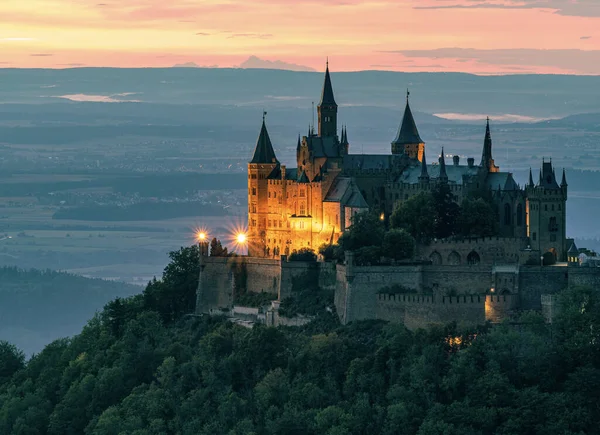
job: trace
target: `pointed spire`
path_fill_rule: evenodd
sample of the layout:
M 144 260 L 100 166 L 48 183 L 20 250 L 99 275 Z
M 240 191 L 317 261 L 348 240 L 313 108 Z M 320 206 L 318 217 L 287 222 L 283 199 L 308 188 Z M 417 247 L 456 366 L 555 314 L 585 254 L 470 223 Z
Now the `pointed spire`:
M 492 143 L 490 127 L 489 121 L 489 117 L 487 117 L 484 144 L 482 155 L 481 166 L 489 169 L 493 161 L 492 154 Z
M 410 107 L 409 100 L 409 92 L 407 89 L 407 99 L 404 113 L 402 121 L 396 137 L 392 143 L 392 145 L 400 145 L 417 144 L 424 143 L 420 136 Z
M 448 179 L 446 170 L 445 159 L 444 150 L 442 146 L 441 154 L 439 159 L 440 169 L 440 173 L 439 177 L 441 181 L 447 181 Z
M 567 187 L 568 185 L 566 179 L 566 173 L 564 167 L 563 169 L 562 176 L 561 187 Z
M 538 186 L 541 186 L 542 184 L 542 171 L 540 168 L 539 177 L 539 181 Z
M 425 149 L 423 152 L 423 157 L 421 163 L 421 173 L 419 177 L 419 180 L 424 181 L 429 180 L 429 176 L 427 168 L 426 158 L 425 153 Z
M 328 60 L 327 60 L 325 76 L 324 82 L 321 99 L 319 106 L 330 105 L 337 106 L 334 97 L 329 69 L 328 64 Z
M 531 167 L 530 166 L 529 177 L 529 187 L 534 187 L 534 183 L 533 180 Z
M 298 134 L 297 147 L 297 152 L 299 152 L 301 148 L 301 139 L 300 134 Z
M 276 157 L 268 132 L 266 126 L 265 119 L 267 112 L 263 112 L 263 118 L 262 125 L 255 149 L 254 155 L 250 163 L 261 163 L 266 164 L 279 163 Z

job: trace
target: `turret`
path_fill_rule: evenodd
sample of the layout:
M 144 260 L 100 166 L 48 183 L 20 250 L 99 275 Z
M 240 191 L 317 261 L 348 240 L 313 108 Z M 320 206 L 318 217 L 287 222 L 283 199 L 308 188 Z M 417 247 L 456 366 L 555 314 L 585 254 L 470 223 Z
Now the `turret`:
M 551 251 L 555 256 L 557 261 L 566 261 L 567 256 L 566 235 L 566 215 L 567 185 L 558 184 L 552 162 L 543 162 L 537 186 L 532 185 L 532 175 L 526 189 L 527 201 L 527 226 L 531 247 L 535 250 L 539 250 L 541 255 Z M 566 184 L 566 174 L 563 181 Z
M 337 113 L 338 107 L 335 101 L 329 70 L 327 61 L 327 63 L 324 82 L 320 104 L 317 106 L 319 137 L 336 137 L 337 133 Z
M 405 154 L 414 159 L 422 160 L 425 145 L 419 134 L 409 103 L 409 91 L 407 90 L 406 104 L 403 118 L 396 137 L 391 145 L 392 154 L 398 155 L 401 154 Z
M 492 141 L 490 128 L 489 121 L 489 116 L 487 119 L 483 150 L 482 154 L 481 167 L 485 168 L 489 173 L 499 172 L 499 167 L 495 166 L 493 157 L 492 156 Z
M 448 182 L 448 178 L 446 170 L 445 159 L 444 150 L 442 146 L 441 154 L 439 158 L 440 171 L 439 180 L 439 181 L 444 183 Z
M 419 177 L 419 182 L 422 183 L 428 183 L 430 179 L 428 172 L 427 167 L 425 152 L 424 150 L 423 155 L 421 162 L 421 173 Z
M 279 162 L 276 157 L 274 149 L 267 130 L 265 120 L 266 112 L 264 112 L 262 124 L 252 160 L 248 163 L 248 201 L 249 255 L 254 256 L 263 256 L 266 243 L 265 238 L 267 227 L 268 205 L 268 191 L 269 187 L 268 180 L 269 175 L 279 166 Z
M 532 176 L 532 172 L 531 167 L 529 173 L 529 178 L 528 187 L 534 187 L 533 177 Z

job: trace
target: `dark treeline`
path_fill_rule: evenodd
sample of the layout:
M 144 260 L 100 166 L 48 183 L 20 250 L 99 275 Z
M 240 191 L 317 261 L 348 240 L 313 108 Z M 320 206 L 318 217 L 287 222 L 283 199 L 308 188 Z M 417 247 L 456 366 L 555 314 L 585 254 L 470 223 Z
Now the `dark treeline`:
M 562 311 L 550 328 L 536 313 L 523 313 L 519 327 L 508 325 L 467 330 L 451 325 L 412 332 L 399 325 L 375 321 L 358 322 L 341 327 L 333 314 L 322 312 L 316 321 L 303 328 L 243 328 L 217 318 L 185 316 L 193 309 L 198 250 L 193 247 L 175 252 L 161 279 L 151 282 L 142 295 L 110 302 L 75 338 L 56 341 L 26 363 L 18 350 L 6 343 L 0 343 L 0 434 L 324 434 L 332 435 L 353 434 L 540 434 L 544 435 L 598 433 L 600 378 L 600 302 L 597 290 L 573 289 L 561 295 Z
M 47 343 L 54 338 L 77 333 L 97 309 L 116 297 L 124 297 L 138 293 L 141 288 L 125 283 L 86 278 L 70 274 L 51 271 L 27 270 L 3 266 L 0 270 L 0 323 L 1 339 L 8 339 L 24 347 L 27 352 L 38 351 L 42 348 L 37 340 Z
M 221 205 L 203 204 L 199 202 L 143 202 L 127 206 L 106 205 L 100 206 L 86 206 L 61 209 L 54 213 L 53 219 L 62 219 L 96 221 L 131 221 L 158 220 L 194 216 L 224 216 L 227 212 Z
M 91 180 L 51 182 L 40 182 L 0 183 L 0 196 L 7 197 L 46 195 L 50 193 L 74 189 L 95 188 L 107 187 L 117 193 L 128 194 L 136 194 L 146 197 L 183 196 L 203 190 L 232 190 L 245 188 L 246 178 L 246 173 L 231 174 L 170 173 L 172 174 L 151 174 L 128 176 L 104 176 L 100 174 L 90 174 Z

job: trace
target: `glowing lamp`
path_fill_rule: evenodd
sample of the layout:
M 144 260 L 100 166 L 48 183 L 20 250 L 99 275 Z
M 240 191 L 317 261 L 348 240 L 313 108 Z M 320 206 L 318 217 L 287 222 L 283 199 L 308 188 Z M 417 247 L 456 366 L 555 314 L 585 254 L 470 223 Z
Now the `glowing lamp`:
M 246 234 L 242 233 L 238 233 L 236 236 L 236 242 L 239 244 L 245 244 L 247 240 L 247 238 Z

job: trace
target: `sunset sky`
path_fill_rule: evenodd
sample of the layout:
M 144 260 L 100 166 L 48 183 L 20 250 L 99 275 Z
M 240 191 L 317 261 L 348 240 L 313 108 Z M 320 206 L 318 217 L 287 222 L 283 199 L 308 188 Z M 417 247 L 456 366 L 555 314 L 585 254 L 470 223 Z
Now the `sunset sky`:
M 279 60 L 322 70 L 325 58 L 329 56 L 332 69 L 342 71 L 373 69 L 403 71 L 460 71 L 482 74 L 535 72 L 548 73 L 600 74 L 600 0 L 387 0 L 371 1 L 349 0 L 0 0 L 0 67 L 37 67 L 60 68 L 75 66 L 161 67 L 190 62 L 203 66 L 235 67 L 252 55 L 271 61 Z

